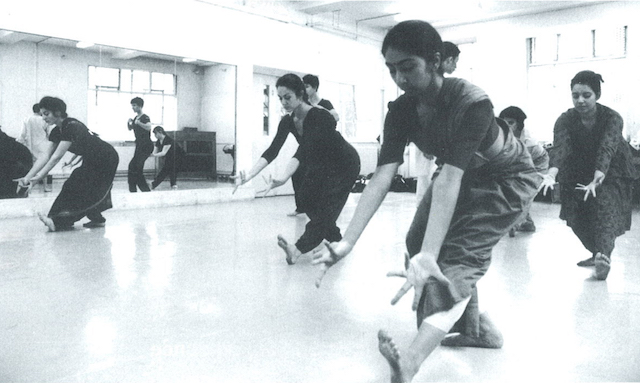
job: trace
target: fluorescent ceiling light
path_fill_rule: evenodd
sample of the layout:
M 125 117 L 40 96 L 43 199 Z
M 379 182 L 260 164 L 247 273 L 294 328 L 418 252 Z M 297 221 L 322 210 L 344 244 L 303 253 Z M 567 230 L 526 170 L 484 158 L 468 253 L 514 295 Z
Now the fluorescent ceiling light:
M 183 58 L 182 61 L 188 63 L 197 61 L 197 59 L 193 58 Z
M 96 44 L 89 42 L 87 42 L 79 41 L 76 45 L 77 48 L 84 49 L 92 46 Z

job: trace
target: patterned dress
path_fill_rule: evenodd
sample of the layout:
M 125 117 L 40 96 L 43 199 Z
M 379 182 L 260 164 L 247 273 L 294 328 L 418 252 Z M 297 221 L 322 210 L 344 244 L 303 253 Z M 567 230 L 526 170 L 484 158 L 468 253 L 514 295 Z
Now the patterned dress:
M 622 118 L 615 110 L 596 103 L 596 122 L 594 128 L 588 129 L 582 123 L 579 113 L 573 108 L 562 114 L 556 122 L 554 129 L 554 144 L 550 154 L 550 167 L 559 168 L 557 179 L 560 185 L 560 195 L 561 205 L 560 218 L 566 221 L 585 247 L 593 254 L 600 252 L 610 257 L 614 247 L 616 238 L 630 229 L 632 209 L 632 182 L 639 177 L 633 165 L 630 145 L 625 141 L 622 134 L 623 122 Z M 588 185 L 593 179 L 595 170 L 601 170 L 605 175 L 604 183 L 596 190 L 597 196 L 584 201 L 584 191 L 575 190 L 577 184 Z
M 479 337 L 479 316 L 476 284 L 487 271 L 491 262 L 491 252 L 495 245 L 528 209 L 537 192 L 541 179 L 535 170 L 529 152 L 502 121 L 495 118 L 492 105 L 487 95 L 479 88 L 462 79 L 446 78 L 433 108 L 433 117 L 425 124 L 421 123 L 417 111 L 417 101 L 405 94 L 390 104 L 385 124 L 379 165 L 402 162 L 404 149 L 408 142 L 414 142 L 422 152 L 436 157 L 439 163 L 458 167 L 464 171 L 456 208 L 438 257 L 438 266 L 451 283 L 447 286 L 432 278 L 426 283 L 417 312 L 418 328 L 425 318 L 442 311 L 447 311 L 456 303 L 471 297 L 464 314 L 455 327 L 469 336 Z M 417 210 L 406 239 L 407 248 L 410 256 L 417 254 L 421 249 L 427 225 L 432 199 L 432 182 Z M 490 159 L 481 154 L 499 137 L 500 128 L 504 132 L 505 142 L 502 151 Z

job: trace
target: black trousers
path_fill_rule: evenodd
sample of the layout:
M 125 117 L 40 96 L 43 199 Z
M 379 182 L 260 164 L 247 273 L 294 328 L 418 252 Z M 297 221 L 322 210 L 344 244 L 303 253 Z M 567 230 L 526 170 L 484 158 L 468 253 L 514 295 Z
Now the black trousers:
M 342 236 L 336 222 L 346 202 L 360 170 L 360 161 L 356 154 L 354 159 L 342 169 L 326 173 L 317 178 L 309 171 L 300 190 L 300 197 L 306 213 L 310 220 L 305 227 L 305 231 L 296 243 L 296 247 L 302 254 L 309 252 L 322 243 L 325 239 L 330 242 L 340 241 Z
M 305 165 L 301 163 L 297 170 L 291 177 L 296 207 L 296 212 L 301 213 L 305 213 L 305 207 L 301 195 L 301 189 L 304 182 L 305 176 L 306 178 L 307 169 Z
M 169 176 L 171 186 L 176 185 L 178 169 L 180 168 L 180 160 L 175 158 L 165 158 L 164 164 L 160 171 L 157 175 L 152 183 L 152 187 L 155 188 L 164 181 L 167 176 Z
M 144 171 L 144 163 L 153 151 L 153 145 L 150 141 L 149 143 L 136 143 L 134 155 L 129 164 L 128 169 L 128 183 L 130 192 L 136 192 L 138 187 L 143 192 L 148 192 L 150 189 L 144 176 L 143 169 Z

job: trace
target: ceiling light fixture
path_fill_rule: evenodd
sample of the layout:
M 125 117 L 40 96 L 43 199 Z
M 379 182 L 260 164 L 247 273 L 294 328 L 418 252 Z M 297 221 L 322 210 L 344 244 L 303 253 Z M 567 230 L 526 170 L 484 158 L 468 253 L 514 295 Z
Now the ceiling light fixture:
M 76 45 L 77 48 L 84 49 L 92 46 L 95 45 L 95 44 L 91 42 L 87 42 L 79 41 Z
M 188 58 L 186 57 L 182 59 L 183 62 L 188 63 L 194 62 L 198 60 L 194 58 Z

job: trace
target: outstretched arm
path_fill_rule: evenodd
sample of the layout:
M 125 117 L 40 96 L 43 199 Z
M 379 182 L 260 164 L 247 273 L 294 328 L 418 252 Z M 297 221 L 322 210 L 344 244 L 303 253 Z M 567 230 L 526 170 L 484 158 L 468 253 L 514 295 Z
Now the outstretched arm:
M 13 181 L 18 181 L 21 186 L 25 187 L 29 185 L 30 181 L 34 176 L 37 173 L 44 167 L 52 156 L 57 147 L 55 143 L 49 141 L 47 148 L 44 155 L 39 156 L 34 164 L 27 174 L 23 177 Z
M 281 186 L 286 183 L 289 178 L 291 178 L 298 168 L 300 164 L 299 160 L 293 156 L 289 162 L 287 166 L 283 175 L 279 178 L 270 179 L 268 182 L 267 188 L 265 191 L 265 197 L 271 189 Z
M 46 176 L 51 170 L 63 157 L 71 146 L 72 142 L 70 141 L 60 141 L 52 155 L 48 158 L 47 156 L 48 160 L 44 166 L 40 169 L 34 172 L 33 169 L 29 173 L 25 178 L 26 178 L 27 182 L 33 182 L 38 181 Z M 26 177 L 32 175 L 30 179 Z
M 365 188 L 343 238 L 340 242 L 326 245 L 330 251 L 316 256 L 313 263 L 321 265 L 321 271 L 315 286 L 319 286 L 328 269 L 340 260 L 348 255 L 366 227 L 370 220 L 381 204 L 389 190 L 393 179 L 396 174 L 400 163 L 391 163 L 383 165 L 377 167 L 373 176 Z

